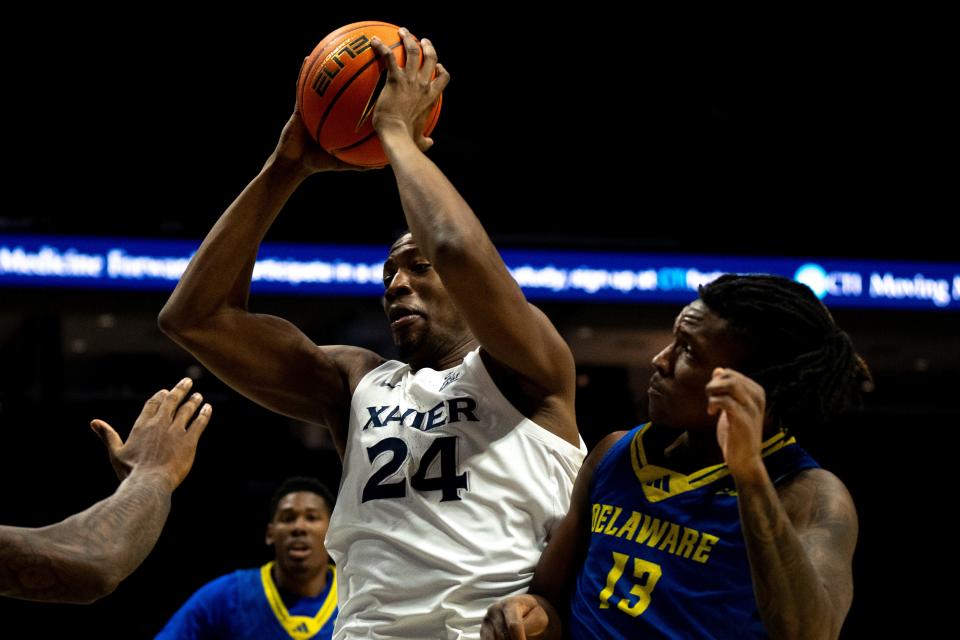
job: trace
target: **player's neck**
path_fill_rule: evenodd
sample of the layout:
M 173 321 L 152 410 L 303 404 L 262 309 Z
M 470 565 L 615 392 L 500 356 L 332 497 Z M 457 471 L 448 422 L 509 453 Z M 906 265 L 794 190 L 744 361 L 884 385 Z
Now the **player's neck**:
M 685 431 L 663 450 L 663 456 L 668 468 L 688 474 L 707 467 L 724 463 L 724 458 L 714 433 L 704 433 L 689 431 Z
M 440 371 L 459 365 L 468 354 L 479 346 L 478 341 L 472 336 L 465 336 L 451 344 L 445 344 L 428 354 L 418 354 L 411 357 L 408 364 L 414 372 L 425 367 Z
M 277 587 L 282 591 L 306 597 L 316 597 L 323 591 L 327 583 L 329 570 L 326 562 L 321 570 L 315 573 L 308 573 L 300 574 L 287 571 L 277 562 L 272 569 L 272 577 Z

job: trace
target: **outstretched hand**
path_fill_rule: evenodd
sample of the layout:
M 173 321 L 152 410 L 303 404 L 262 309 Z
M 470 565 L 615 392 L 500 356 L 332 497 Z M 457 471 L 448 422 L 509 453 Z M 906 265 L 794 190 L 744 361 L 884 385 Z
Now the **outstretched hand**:
M 717 436 L 725 461 L 735 479 L 762 466 L 761 450 L 765 417 L 765 392 L 762 386 L 750 378 L 732 369 L 716 368 L 710 381 L 706 386 L 708 401 L 708 414 L 718 416 Z
M 192 467 L 199 439 L 208 424 L 213 407 L 205 403 L 197 413 L 203 398 L 198 392 L 186 397 L 193 384 L 191 378 L 184 378 L 170 391 L 160 390 L 146 402 L 125 443 L 111 425 L 100 419 L 92 420 L 91 427 L 106 446 L 111 463 L 119 478 L 123 480 L 136 468 L 146 471 L 156 471 L 162 473 L 170 482 L 171 490 L 181 483 Z
M 401 68 L 390 49 L 375 35 L 371 40 L 372 47 L 384 62 L 387 68 L 387 82 L 378 99 L 373 114 L 373 126 L 382 137 L 387 131 L 397 130 L 405 132 L 423 152 L 433 145 L 433 140 L 423 135 L 427 119 L 442 92 L 449 82 L 450 76 L 444 67 L 438 63 L 436 50 L 427 38 L 419 42 L 403 27 L 399 31 L 405 51 L 405 66 Z M 421 48 L 423 53 L 422 65 L 420 59 Z

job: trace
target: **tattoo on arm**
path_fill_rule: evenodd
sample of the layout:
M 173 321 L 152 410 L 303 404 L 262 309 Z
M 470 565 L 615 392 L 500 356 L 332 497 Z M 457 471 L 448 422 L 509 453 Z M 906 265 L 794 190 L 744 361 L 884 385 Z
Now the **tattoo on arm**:
M 169 512 L 171 491 L 161 476 L 154 474 L 140 474 L 133 472 L 113 495 L 82 512 L 53 525 L 36 529 L 0 526 L 0 595 L 34 600 L 72 602 L 90 602 L 110 593 L 120 582 L 139 566 L 155 545 Z
M 812 470 L 800 474 L 781 488 L 771 485 L 742 487 L 739 492 L 741 521 L 749 558 L 758 610 L 772 637 L 836 638 L 852 601 L 852 557 L 857 535 L 857 520 L 852 500 L 839 479 L 823 470 Z

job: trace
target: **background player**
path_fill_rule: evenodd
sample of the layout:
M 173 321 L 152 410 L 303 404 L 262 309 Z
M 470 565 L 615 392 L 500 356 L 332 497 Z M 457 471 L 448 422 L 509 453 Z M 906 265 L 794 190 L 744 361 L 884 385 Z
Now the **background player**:
M 294 477 L 286 479 L 275 492 L 270 502 L 266 541 L 274 550 L 274 559 L 260 568 L 241 570 L 220 577 L 201 588 L 177 611 L 157 637 L 161 639 L 205 639 L 222 638 L 260 640 L 296 638 L 321 640 L 331 638 L 336 614 L 336 570 L 329 560 L 323 543 L 329 523 L 333 499 L 328 489 L 315 478 Z

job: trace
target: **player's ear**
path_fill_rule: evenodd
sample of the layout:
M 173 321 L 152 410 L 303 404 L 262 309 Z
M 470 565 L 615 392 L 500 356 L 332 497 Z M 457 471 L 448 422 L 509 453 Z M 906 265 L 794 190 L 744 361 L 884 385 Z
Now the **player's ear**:
M 265 540 L 265 544 L 271 547 L 274 543 L 273 523 L 269 523 L 266 529 Z

